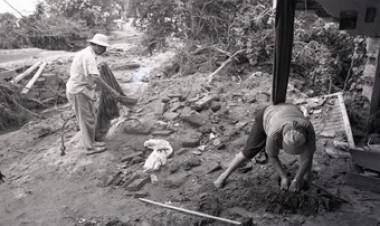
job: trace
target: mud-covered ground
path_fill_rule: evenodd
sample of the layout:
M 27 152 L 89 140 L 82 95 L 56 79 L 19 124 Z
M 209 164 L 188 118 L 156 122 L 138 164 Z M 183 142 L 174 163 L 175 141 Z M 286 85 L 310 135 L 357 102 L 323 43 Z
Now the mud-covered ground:
M 208 74 L 196 74 L 183 77 L 166 77 L 161 72 L 171 61 L 174 54 L 172 50 L 156 52 L 151 57 L 138 55 L 140 33 L 129 30 L 118 39 L 107 56 L 101 60 L 108 62 L 126 94 L 139 98 L 139 103 L 131 109 L 122 108 L 121 117 L 115 120 L 106 140 L 108 151 L 94 155 L 86 155 L 78 144 L 78 134 L 72 121 L 65 133 L 66 155 L 60 156 L 59 128 L 63 122 L 61 115 L 69 115 L 70 106 L 60 105 L 42 113 L 46 118 L 31 121 L 18 130 L 0 136 L 0 170 L 6 177 L 5 182 L 0 185 L 0 225 L 63 225 L 134 225 L 138 226 L 161 225 L 228 225 L 220 222 L 213 222 L 145 204 L 137 199 L 141 197 L 238 221 L 250 218 L 257 225 L 380 225 L 380 196 L 374 193 L 357 190 L 345 184 L 345 175 L 350 169 L 350 159 L 346 157 L 333 158 L 325 152 L 324 140 L 319 139 L 313 168 L 314 180 L 308 191 L 297 195 L 280 191 L 272 167 L 258 164 L 253 160 L 232 175 L 224 188 L 218 190 L 213 187 L 212 183 L 238 151 L 244 146 L 255 111 L 261 106 L 268 103 L 271 86 L 270 67 L 256 67 L 257 72 L 238 78 L 226 75 L 216 77 L 213 85 L 207 85 Z M 149 138 L 161 138 L 169 141 L 175 152 L 164 167 L 153 174 L 143 173 L 143 163 L 150 153 L 143 145 Z M 295 157 L 283 154 L 281 158 L 292 175 L 298 166 Z M 209 96 L 214 97 L 209 105 L 197 106 L 198 101 Z M 131 184 L 138 179 L 147 179 L 139 188 L 131 188 Z M 122 66 L 131 63 L 141 64 L 139 68 L 131 70 Z M 289 92 L 289 100 L 295 100 L 300 94 L 295 90 Z M 195 109 L 196 114 L 189 120 L 189 113 Z M 69 63 L 62 63 L 61 67 L 67 67 Z

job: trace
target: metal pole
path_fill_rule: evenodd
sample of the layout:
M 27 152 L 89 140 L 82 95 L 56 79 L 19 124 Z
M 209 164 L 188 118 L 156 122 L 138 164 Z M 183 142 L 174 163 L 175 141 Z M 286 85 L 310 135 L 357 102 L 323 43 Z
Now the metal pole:
M 222 222 L 231 224 L 236 225 L 242 225 L 242 223 L 238 221 L 231 220 L 206 214 L 191 210 L 184 209 L 179 207 L 176 207 L 169 205 L 161 203 L 146 199 L 142 198 L 139 198 L 140 201 L 154 205 L 169 209 L 184 213 L 196 216 L 201 217 L 207 218 L 215 220 Z

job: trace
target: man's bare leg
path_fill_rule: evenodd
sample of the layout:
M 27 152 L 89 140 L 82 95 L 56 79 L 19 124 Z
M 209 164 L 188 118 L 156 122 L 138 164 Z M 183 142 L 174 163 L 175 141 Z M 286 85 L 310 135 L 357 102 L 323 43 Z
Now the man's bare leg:
M 239 152 L 232 161 L 228 167 L 214 182 L 214 184 L 216 188 L 220 188 L 223 187 L 226 180 L 230 175 L 233 172 L 244 162 L 247 160 L 248 160 L 244 155 L 242 152 Z

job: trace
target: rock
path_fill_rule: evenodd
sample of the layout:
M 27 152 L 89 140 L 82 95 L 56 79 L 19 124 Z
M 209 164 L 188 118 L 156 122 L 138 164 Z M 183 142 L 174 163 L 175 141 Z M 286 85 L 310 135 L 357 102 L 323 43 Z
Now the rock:
M 178 102 L 174 102 L 171 107 L 169 111 L 170 112 L 176 112 L 176 111 L 184 106 L 182 103 Z
M 156 115 L 160 117 L 164 114 L 167 108 L 167 106 L 168 104 L 164 102 L 159 102 L 155 103 L 153 107 L 154 107 L 154 110 L 153 110 L 155 114 Z
M 256 94 L 255 99 L 258 100 L 256 101 L 261 103 L 264 102 L 268 102 L 270 100 L 270 96 L 269 94 L 265 92 L 261 92 L 261 93 Z
M 216 112 L 220 110 L 222 106 L 221 105 L 219 102 L 212 102 L 211 105 L 211 110 L 214 112 Z
M 121 161 L 124 162 L 130 161 L 136 157 L 138 156 L 141 157 L 143 156 L 143 152 L 137 152 L 130 154 L 124 157 L 123 157 Z
M 239 172 L 242 173 L 246 173 L 250 171 L 251 169 L 252 171 L 253 165 L 251 161 L 248 161 L 245 165 L 239 168 L 238 169 Z
M 172 121 L 176 120 L 179 116 L 179 113 L 173 112 L 166 112 L 163 114 L 163 118 L 168 121 Z
M 168 136 L 174 132 L 175 131 L 169 130 L 155 130 L 157 131 L 154 131 L 153 130 L 152 135 L 157 136 Z
M 152 127 L 148 122 L 140 122 L 132 121 L 133 120 L 125 122 L 124 121 L 123 128 L 124 133 L 131 134 L 138 134 L 147 135 L 151 133 Z
M 222 167 L 220 163 L 221 162 L 217 162 L 213 161 L 209 163 L 207 169 L 208 167 L 207 174 L 209 174 L 213 173 L 222 169 Z
M 163 97 L 162 99 L 161 97 L 161 102 L 165 103 L 169 103 L 170 102 L 170 98 L 168 97 Z
M 145 177 L 136 179 L 126 187 L 125 186 L 126 190 L 131 191 L 138 191 L 142 189 L 146 184 L 150 182 L 150 177 L 148 176 L 143 176 Z
M 173 98 L 177 98 L 181 101 L 184 101 L 184 97 L 183 94 L 179 93 L 172 93 L 168 94 L 168 97 Z
M 197 150 L 195 150 L 191 152 L 195 155 L 202 155 L 202 152 Z
M 188 171 L 192 169 L 201 165 L 201 160 L 199 158 L 195 158 L 194 157 L 187 159 L 183 164 L 183 169 L 187 171 Z
M 207 96 L 206 96 L 195 102 L 193 106 L 194 106 L 195 110 L 199 110 L 197 111 L 208 109 L 210 107 L 212 100 L 213 102 L 216 98 L 217 97 L 213 95 L 209 95 Z
M 171 189 L 175 189 L 179 188 L 184 184 L 186 183 L 190 175 L 186 174 L 184 175 L 173 175 L 169 178 L 168 178 L 163 181 L 163 187 Z
M 185 135 L 187 137 L 183 138 L 182 145 L 184 147 L 196 147 L 200 145 L 200 142 L 202 134 L 200 133 L 192 133 Z
M 191 126 L 196 127 L 200 127 L 206 124 L 207 122 L 207 118 L 202 115 L 196 112 L 191 113 L 193 114 L 187 115 L 183 115 L 182 117 L 183 121 L 184 121 L 190 124 Z
M 180 149 L 176 152 L 176 155 L 182 155 L 190 150 L 186 148 L 182 148 Z

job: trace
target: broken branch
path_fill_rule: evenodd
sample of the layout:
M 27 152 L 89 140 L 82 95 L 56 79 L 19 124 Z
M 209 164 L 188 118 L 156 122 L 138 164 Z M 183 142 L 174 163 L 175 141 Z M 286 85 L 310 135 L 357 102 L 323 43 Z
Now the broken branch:
M 217 69 L 212 73 L 209 75 L 208 83 L 210 84 L 213 80 L 213 77 L 217 74 L 227 65 L 231 62 L 232 62 L 235 57 L 239 54 L 245 51 L 245 49 L 241 49 L 237 51 L 232 55 L 224 62 L 220 65 L 218 69 Z
M 27 84 L 24 88 L 21 93 L 23 94 L 27 94 L 37 80 L 40 76 L 42 73 L 44 69 L 47 64 L 45 61 L 40 67 L 36 73 L 35 73 L 33 77 Z
M 30 67 L 25 71 L 22 73 L 18 75 L 10 81 L 11 83 L 16 84 L 31 73 L 42 63 L 40 62 L 38 62 L 36 63 Z

